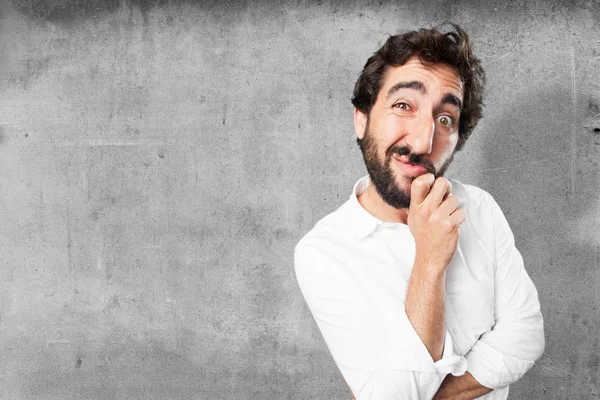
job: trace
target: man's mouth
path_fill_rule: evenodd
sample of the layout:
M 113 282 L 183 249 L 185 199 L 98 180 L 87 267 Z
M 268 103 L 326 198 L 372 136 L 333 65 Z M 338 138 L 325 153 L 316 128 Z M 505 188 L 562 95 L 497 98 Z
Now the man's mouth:
M 392 158 L 398 167 L 407 175 L 413 177 L 413 178 L 424 174 L 431 171 L 425 166 L 421 164 L 415 164 L 410 162 L 408 157 L 404 156 L 398 157 L 394 155 Z
M 421 156 L 410 152 L 410 150 L 406 147 L 392 149 L 391 157 L 399 168 L 407 175 L 414 178 L 429 172 L 435 174 L 435 169 L 432 164 Z

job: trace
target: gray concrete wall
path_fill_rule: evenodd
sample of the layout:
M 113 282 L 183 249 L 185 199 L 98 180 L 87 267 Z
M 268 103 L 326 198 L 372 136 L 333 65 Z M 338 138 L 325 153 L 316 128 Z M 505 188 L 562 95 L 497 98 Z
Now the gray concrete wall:
M 336 1 L 238 2 L 54 0 L 16 0 L 0 5 L 0 399 L 349 399 L 349 393 L 325 346 L 296 285 L 292 262 L 294 244 L 322 217 L 343 202 L 364 170 L 352 129 L 351 89 L 363 63 L 389 34 L 451 20 L 463 25 L 472 35 L 489 78 L 484 118 L 448 174 L 491 191 L 505 211 L 539 292 L 547 331 L 547 349 L 541 361 L 512 388 L 511 399 L 587 399 L 599 397 L 600 323 L 600 2 L 493 1 L 349 2 Z

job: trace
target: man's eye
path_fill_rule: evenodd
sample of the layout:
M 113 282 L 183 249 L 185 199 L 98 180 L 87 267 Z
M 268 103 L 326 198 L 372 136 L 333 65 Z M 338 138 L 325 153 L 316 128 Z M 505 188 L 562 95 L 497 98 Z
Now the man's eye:
M 437 117 L 437 121 L 443 126 L 446 127 L 452 126 L 453 122 L 454 122 L 452 118 L 446 115 L 444 115 Z
M 407 103 L 403 102 L 398 102 L 394 104 L 393 105 L 394 108 L 399 108 L 399 109 L 407 111 L 411 109 L 411 108 Z

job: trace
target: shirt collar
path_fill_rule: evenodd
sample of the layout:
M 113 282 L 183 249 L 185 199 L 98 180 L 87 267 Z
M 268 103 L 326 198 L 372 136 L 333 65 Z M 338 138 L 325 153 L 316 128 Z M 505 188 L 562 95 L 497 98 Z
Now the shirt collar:
M 357 238 L 361 239 L 366 237 L 373 232 L 381 221 L 365 210 L 358 200 L 358 196 L 364 192 L 370 184 L 370 179 L 368 175 L 362 178 L 355 184 L 349 200 L 352 214 L 352 218 L 353 230 Z
M 396 233 L 399 229 L 403 230 L 407 228 L 406 224 L 391 222 L 384 222 L 371 214 L 359 203 L 358 198 L 368 187 L 371 183 L 370 178 L 368 175 L 362 178 L 355 184 L 349 200 L 350 205 L 352 229 L 356 237 L 359 239 L 365 238 L 374 232 L 379 226 L 391 229 Z

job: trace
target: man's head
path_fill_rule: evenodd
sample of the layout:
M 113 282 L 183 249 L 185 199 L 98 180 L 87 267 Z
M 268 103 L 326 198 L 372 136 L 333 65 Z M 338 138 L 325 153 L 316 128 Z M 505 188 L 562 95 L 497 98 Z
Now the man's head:
M 450 163 L 455 152 L 461 148 L 481 117 L 483 85 L 486 77 L 478 59 L 473 56 L 468 35 L 456 25 L 452 25 L 455 30 L 444 34 L 436 29 L 424 29 L 390 37 L 383 46 L 367 62 L 354 88 L 355 130 L 368 172 L 377 191 L 384 201 L 396 208 L 407 208 L 410 202 L 410 184 L 415 177 L 426 172 L 441 176 Z

